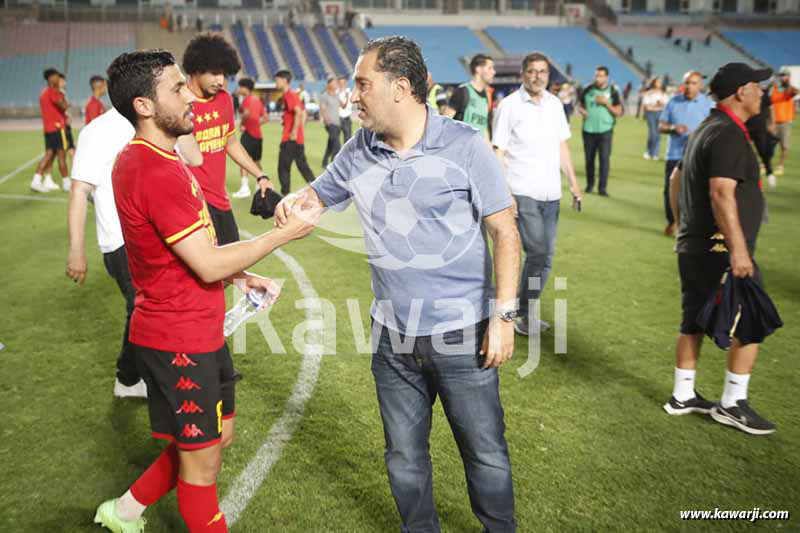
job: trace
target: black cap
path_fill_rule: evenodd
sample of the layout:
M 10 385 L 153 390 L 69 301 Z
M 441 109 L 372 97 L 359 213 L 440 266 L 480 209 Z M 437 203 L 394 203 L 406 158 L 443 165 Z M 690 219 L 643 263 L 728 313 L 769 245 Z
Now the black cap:
M 760 82 L 769 79 L 772 75 L 772 69 L 768 68 L 762 69 L 755 69 L 744 63 L 728 63 L 720 68 L 713 77 L 710 83 L 710 91 L 716 96 L 718 100 L 723 100 L 736 92 L 738 88 L 752 82 Z

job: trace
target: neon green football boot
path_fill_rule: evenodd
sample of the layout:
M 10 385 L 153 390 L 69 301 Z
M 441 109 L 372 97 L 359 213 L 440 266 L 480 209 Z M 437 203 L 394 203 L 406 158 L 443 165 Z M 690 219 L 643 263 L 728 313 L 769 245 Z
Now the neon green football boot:
M 93 521 L 115 533 L 143 533 L 146 520 L 142 517 L 134 521 L 124 521 L 116 515 L 115 507 L 116 499 L 112 499 L 104 502 L 98 507 Z

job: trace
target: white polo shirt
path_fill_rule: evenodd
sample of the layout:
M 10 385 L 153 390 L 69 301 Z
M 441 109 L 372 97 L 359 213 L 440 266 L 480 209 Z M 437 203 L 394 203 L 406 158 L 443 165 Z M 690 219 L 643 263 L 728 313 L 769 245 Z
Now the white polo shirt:
M 112 252 L 124 245 L 123 237 L 115 203 L 111 179 L 112 171 L 117 155 L 134 137 L 135 131 L 131 123 L 113 108 L 94 120 L 80 132 L 76 149 L 71 177 L 76 180 L 88 183 L 95 187 L 93 194 L 97 228 L 97 237 L 100 250 L 104 253 Z
M 345 107 L 339 109 L 339 118 L 349 118 L 352 114 L 352 104 L 350 101 L 351 92 L 349 88 L 347 88 L 338 91 L 337 94 L 340 100 L 344 100 L 346 103 Z
M 562 103 L 559 98 L 546 91 L 543 92 L 540 102 L 536 104 L 524 88 L 519 89 L 502 100 L 498 106 L 493 127 L 492 144 L 505 152 L 506 178 L 511 190 L 512 194 L 530 197 L 540 201 L 560 200 L 561 193 L 560 144 L 571 136 Z

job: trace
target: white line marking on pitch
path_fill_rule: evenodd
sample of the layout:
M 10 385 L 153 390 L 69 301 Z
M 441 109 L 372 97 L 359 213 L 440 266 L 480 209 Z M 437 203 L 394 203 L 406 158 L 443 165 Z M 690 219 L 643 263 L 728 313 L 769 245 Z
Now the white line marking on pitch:
M 67 198 L 52 197 L 32 195 L 3 194 L 0 194 L 0 199 L 17 200 L 33 200 L 38 201 L 57 202 L 64 203 L 69 202 Z
M 311 326 L 308 331 L 309 344 L 303 358 L 297 380 L 281 416 L 271 427 L 266 440 L 236 479 L 220 505 L 221 510 L 225 513 L 227 523 L 230 528 L 234 525 L 281 455 L 303 415 L 305 405 L 311 396 L 317 382 L 323 349 L 323 329 Z M 272 253 L 287 266 L 296 280 L 304 299 L 315 299 L 319 297 L 302 267 L 293 257 L 279 249 Z M 324 324 L 321 308 L 310 307 L 305 310 L 309 324 Z M 241 235 L 248 239 L 255 236 L 240 229 Z
M 17 168 L 10 173 L 0 178 L 0 184 L 4 183 L 34 163 L 41 159 L 45 155 L 42 153 Z

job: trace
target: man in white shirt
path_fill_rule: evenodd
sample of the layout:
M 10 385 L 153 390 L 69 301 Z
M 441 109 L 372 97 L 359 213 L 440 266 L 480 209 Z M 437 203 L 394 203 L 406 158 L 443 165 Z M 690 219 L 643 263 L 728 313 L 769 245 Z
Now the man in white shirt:
M 136 368 L 128 339 L 129 326 L 136 291 L 132 283 L 128 267 L 128 260 L 113 193 L 111 175 L 117 155 L 133 139 L 135 131 L 131 123 L 112 107 L 81 130 L 73 163 L 72 180 L 68 208 L 69 248 L 66 275 L 82 286 L 87 274 L 87 262 L 85 250 L 85 226 L 89 194 L 93 197 L 97 230 L 97 238 L 107 272 L 116 282 L 126 302 L 127 315 L 122 347 L 117 363 L 117 376 L 114 387 L 114 394 L 118 397 L 146 397 L 146 387 Z M 202 163 L 202 156 L 192 134 L 179 138 L 178 150 L 183 160 L 194 167 Z
M 338 95 L 342 105 L 339 111 L 340 122 L 340 126 L 343 138 L 342 145 L 347 142 L 352 135 L 352 123 L 351 119 L 352 111 L 352 104 L 350 101 L 351 91 L 348 87 L 348 76 L 340 76 L 338 80 L 339 86 Z
M 573 197 L 573 206 L 579 209 L 581 197 L 567 143 L 571 135 L 562 104 L 558 97 L 547 91 L 550 65 L 549 59 L 541 53 L 532 53 L 525 57 L 522 64 L 522 87 L 502 100 L 497 110 L 492 139 L 496 154 L 505 167 L 507 180 L 514 200 L 515 214 L 525 254 L 523 273 L 518 294 L 519 302 L 519 317 L 514 329 L 525 336 L 531 331 L 546 329 L 550 326 L 542 321 L 535 323 L 527 317 L 531 301 L 538 300 L 550 273 L 555 246 L 561 194 L 561 170 L 566 174 Z

